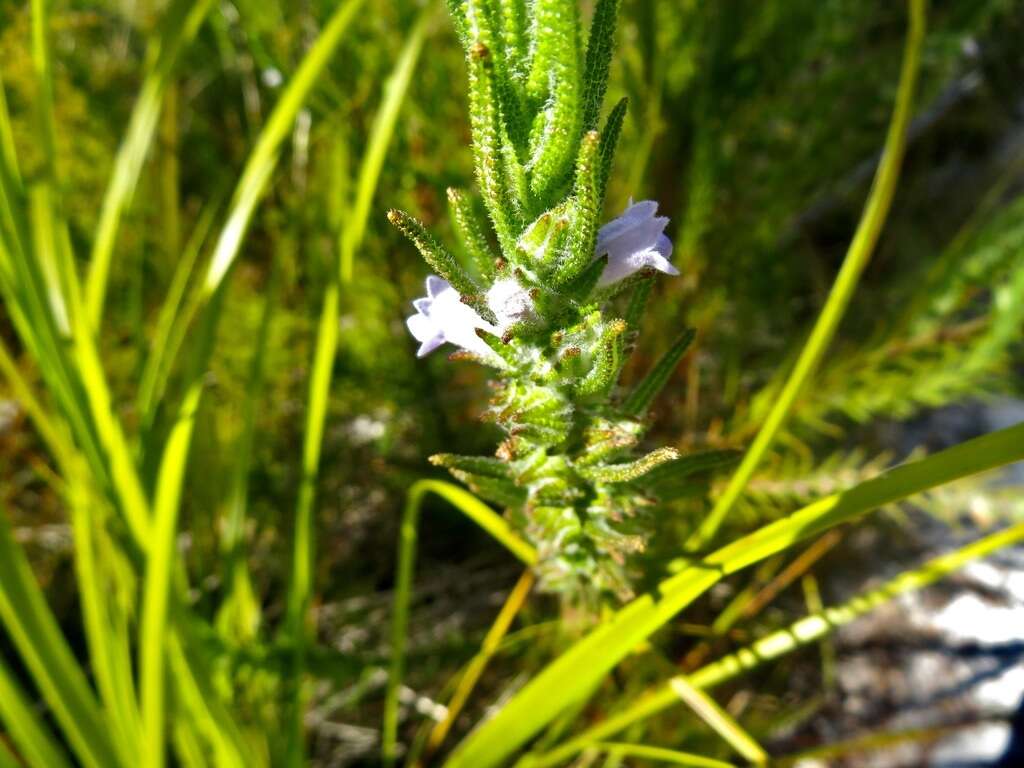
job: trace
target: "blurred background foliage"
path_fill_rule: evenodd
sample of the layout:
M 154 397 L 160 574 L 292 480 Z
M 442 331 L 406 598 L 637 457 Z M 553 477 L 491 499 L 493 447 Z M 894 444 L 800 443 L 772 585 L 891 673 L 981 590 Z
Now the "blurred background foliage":
M 752 436 L 820 306 L 848 245 L 877 162 L 894 98 L 905 26 L 904 4 L 850 0 L 624 0 L 608 103 L 628 95 L 630 108 L 609 193 L 609 217 L 633 199 L 656 199 L 667 216 L 681 278 L 658 281 L 647 335 L 632 364 L 646 370 L 684 325 L 698 328 L 699 338 L 659 402 L 651 442 L 687 448 L 741 448 Z M 736 526 L 878 471 L 908 449 L 892 427 L 941 406 L 994 394 L 1019 395 L 1024 296 L 1024 76 L 1024 5 L 1014 0 L 933 0 L 920 89 L 901 186 L 880 246 L 814 386 L 801 397 L 776 453 L 752 482 Z M 462 54 L 439 6 L 387 155 L 364 243 L 356 256 L 354 281 L 342 296 L 338 350 L 317 497 L 319 638 L 357 663 L 327 670 L 341 693 L 317 705 L 317 748 L 326 762 L 359 757 L 375 739 L 395 531 L 404 492 L 414 479 L 435 473 L 425 458 L 438 451 L 471 454 L 493 451 L 498 432 L 475 419 L 487 394 L 483 369 L 439 355 L 417 361 L 403 322 L 426 274 L 420 259 L 384 221 L 387 206 L 410 210 L 452 243 L 444 189 L 468 184 L 472 176 Z M 343 220 L 336 179 L 358 166 L 383 88 L 422 5 L 411 0 L 368 4 L 301 113 L 231 282 L 191 458 L 182 522 L 199 605 L 225 588 L 221 536 L 241 447 L 255 338 L 268 333 L 249 488 L 254 589 L 271 626 L 281 620 L 309 370 L 318 312 Z M 181 60 L 163 105 L 158 136 L 117 242 L 101 348 L 122 418 L 159 444 L 182 395 L 173 375 L 153 424 L 138 425 L 137 387 L 158 311 L 184 253 L 208 258 L 209 235 L 270 108 L 335 4 L 321 0 L 227 0 L 217 3 Z M 54 2 L 52 31 L 61 184 L 77 254 L 86 254 L 111 166 L 144 72 L 146 44 L 164 9 L 159 0 L 77 1 Z M 493 614 L 495 589 L 511 584 L 515 569 L 484 535 L 439 503 L 425 513 L 409 685 L 425 694 L 409 702 L 427 709 L 440 681 L 469 657 Z M 14 401 L 0 399 L 0 491 L 47 580 L 59 615 L 75 626 L 77 606 L 61 604 L 62 582 L 72 578 L 65 521 L 44 452 Z M 29 175 L 39 156 L 29 114 L 32 89 L 28 4 L 0 0 L 0 58 L 17 148 Z M 649 557 L 669 557 L 704 506 L 708 485 L 680 493 Z M 549 654 L 543 642 L 531 641 L 492 668 L 492 690 L 514 681 L 516 660 Z M 948 517 L 963 514 L 972 491 L 934 496 L 929 508 Z M 620 676 L 627 693 L 663 671 L 655 663 Z M 537 623 L 533 633 L 573 632 L 571 622 L 559 629 Z M 3 316 L 0 333 L 13 346 L 15 338 Z M 547 613 L 540 602 L 528 624 Z

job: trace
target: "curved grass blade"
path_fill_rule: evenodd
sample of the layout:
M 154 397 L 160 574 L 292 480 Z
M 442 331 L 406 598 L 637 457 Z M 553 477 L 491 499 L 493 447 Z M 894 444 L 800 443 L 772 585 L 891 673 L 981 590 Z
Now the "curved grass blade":
M 651 592 L 629 603 L 549 665 L 498 712 L 461 743 L 445 765 L 449 768 L 489 768 L 500 763 L 565 709 L 587 695 L 590 688 L 641 643 L 695 599 L 726 576 L 869 511 L 939 485 L 1024 458 L 1024 423 L 966 442 L 922 460 L 898 466 L 843 493 L 828 496 L 717 551 L 666 580 Z
M 900 172 L 912 108 L 925 26 L 925 0 L 908 0 L 910 22 L 908 28 L 898 92 L 881 161 L 859 224 L 832 290 L 795 365 L 746 455 L 712 510 L 688 543 L 687 550 L 698 551 L 712 541 L 722 523 L 733 507 L 777 436 L 793 404 L 815 371 L 833 336 L 853 295 L 860 277 L 872 254 L 890 209 Z
M 237 256 L 257 204 L 262 197 L 278 159 L 280 148 L 292 129 L 296 116 L 365 0 L 348 0 L 338 7 L 308 52 L 276 104 L 247 161 L 233 197 L 228 217 L 216 245 L 203 285 L 203 294 L 208 298 L 218 289 Z
M 413 484 L 408 492 L 399 535 L 397 572 L 395 581 L 391 636 L 392 644 L 389 677 L 385 700 L 382 742 L 382 760 L 385 765 L 393 764 L 397 754 L 398 694 L 404 672 L 404 658 L 420 510 L 423 498 L 429 493 L 436 494 L 457 508 L 487 532 L 527 566 L 535 565 L 538 556 L 535 549 L 516 535 L 507 521 L 464 489 L 450 483 L 431 480 L 420 480 Z
M 167 10 L 157 31 L 150 40 L 148 56 L 152 64 L 146 76 L 129 120 L 128 129 L 117 154 L 103 201 L 91 252 L 89 269 L 85 289 L 85 305 L 90 326 L 96 330 L 100 325 L 113 251 L 122 214 L 129 204 L 154 136 L 165 92 L 180 54 L 195 36 L 212 4 L 212 0 L 176 0 Z

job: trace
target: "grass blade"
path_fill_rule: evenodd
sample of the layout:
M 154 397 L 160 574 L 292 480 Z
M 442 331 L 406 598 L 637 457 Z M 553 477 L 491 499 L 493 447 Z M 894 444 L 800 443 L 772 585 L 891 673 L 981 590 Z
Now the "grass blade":
M 0 659 L 0 719 L 6 727 L 13 742 L 30 768 L 70 768 L 70 764 L 65 754 L 39 719 L 32 706 L 1 658 Z M 17 766 L 21 764 L 12 758 L 10 765 Z M 2 753 L 3 742 L 0 740 L 0 758 L 4 757 Z M 0 766 L 4 765 L 4 760 L 0 759 Z
M 22 549 L 14 539 L 5 512 L 0 517 L 0 618 L 18 652 L 76 754 L 89 768 L 107 768 L 120 765 L 110 741 L 102 710 L 65 640 L 36 580 Z
M 530 567 L 538 561 L 535 549 L 516 535 L 507 521 L 468 492 L 450 483 L 430 480 L 422 480 L 413 484 L 408 493 L 400 530 L 398 549 L 398 567 L 395 581 L 391 636 L 392 644 L 389 677 L 385 699 L 382 744 L 382 759 L 385 764 L 392 764 L 397 754 L 398 694 L 404 672 L 404 658 L 420 510 L 423 498 L 430 492 L 438 495 L 457 508 L 502 544 L 515 556 Z
M 501 762 L 566 708 L 586 696 L 590 688 L 635 648 L 690 603 L 725 576 L 885 504 L 892 503 L 941 484 L 1024 458 L 1024 423 L 961 444 L 920 461 L 898 466 L 845 492 L 828 496 L 709 555 L 630 603 L 551 663 L 491 719 L 464 740 L 446 763 L 447 768 L 488 768 Z
M 230 212 L 216 245 L 203 285 L 203 294 L 208 298 L 218 289 L 237 256 L 256 206 L 263 194 L 276 165 L 280 149 L 285 139 L 290 135 L 296 116 L 360 8 L 365 0 L 348 0 L 338 7 L 308 52 L 281 96 L 262 131 L 245 165 L 230 207 Z
M 608 753 L 613 756 L 632 757 L 675 765 L 690 766 L 694 768 L 736 768 L 733 764 L 689 753 L 668 749 L 637 744 L 617 743 L 594 743 L 590 748 Z
M 921 589 L 944 578 L 973 560 L 985 557 L 1001 549 L 1024 541 L 1024 522 L 980 539 L 953 552 L 934 558 L 922 566 L 906 571 L 883 585 L 860 594 L 840 605 L 828 608 L 799 620 L 788 627 L 771 634 L 740 650 L 703 667 L 688 676 L 691 685 L 706 690 L 730 681 L 744 673 L 822 638 L 901 594 Z M 550 768 L 563 764 L 575 753 L 586 748 L 593 742 L 607 738 L 678 703 L 679 699 L 669 681 L 638 697 L 634 704 L 549 753 L 524 759 L 521 768 Z
M 762 747 L 723 709 L 707 694 L 695 686 L 683 675 L 672 679 L 670 684 L 674 693 L 741 755 L 755 765 L 766 765 L 769 756 Z
M 85 291 L 85 305 L 90 326 L 96 330 L 100 326 L 113 251 L 122 214 L 128 206 L 154 137 L 165 93 L 180 53 L 195 36 L 212 4 L 212 0 L 176 0 L 166 11 L 159 29 L 150 40 L 149 57 L 153 63 L 145 78 L 130 118 L 126 134 L 118 151 L 103 200 L 99 220 L 93 242 Z
M 697 551 L 710 543 L 777 436 L 793 404 L 809 380 L 825 352 L 841 320 L 877 242 L 891 205 L 900 171 L 911 113 L 925 27 L 925 0 L 908 0 L 910 19 L 898 92 L 881 161 L 859 224 L 845 259 L 827 300 L 795 365 L 766 419 L 727 487 L 688 544 L 689 551 Z
M 362 244 L 372 202 L 400 109 L 405 99 L 425 38 L 428 20 L 435 10 L 429 6 L 420 16 L 385 87 L 383 100 L 374 121 L 367 151 L 361 164 L 354 203 L 351 211 L 337 212 L 337 220 L 346 224 L 339 236 L 337 279 L 328 284 L 323 299 L 310 380 L 302 463 L 302 476 L 296 507 L 292 572 L 289 588 L 286 626 L 295 649 L 293 680 L 295 691 L 289 738 L 289 765 L 296 764 L 302 743 L 303 675 L 307 614 L 311 591 L 315 548 L 313 532 L 313 513 L 322 442 L 339 331 L 337 318 L 342 284 L 347 285 L 352 278 L 354 255 Z M 344 171 L 342 166 L 337 173 L 336 184 L 345 187 Z
M 531 590 L 535 580 L 532 570 L 526 569 L 516 583 L 483 641 L 480 650 L 472 660 L 462 676 L 447 706 L 447 713 L 444 719 L 436 724 L 429 736 L 426 746 L 427 755 L 434 752 L 443 742 L 455 721 L 458 717 L 491 658 L 496 651 Z

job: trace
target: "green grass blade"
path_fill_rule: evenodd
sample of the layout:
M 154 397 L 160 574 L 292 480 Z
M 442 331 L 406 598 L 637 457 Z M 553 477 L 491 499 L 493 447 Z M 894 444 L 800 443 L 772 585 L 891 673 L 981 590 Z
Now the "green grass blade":
M 644 745 L 613 742 L 592 744 L 591 748 L 619 757 L 633 757 L 674 765 L 690 766 L 694 768 L 736 768 L 733 764 L 726 762 L 680 751 Z
M 768 754 L 734 719 L 707 694 L 692 684 L 690 680 L 683 675 L 672 679 L 670 684 L 673 691 L 692 710 L 714 730 L 739 754 L 755 765 L 765 765 L 768 760 Z
M 852 297 L 860 277 L 872 254 L 890 209 L 900 172 L 911 114 L 925 28 L 925 0 L 909 0 L 910 19 L 898 92 L 881 161 L 859 224 L 832 290 L 794 367 L 758 433 L 725 490 L 688 544 L 688 549 L 695 552 L 710 543 L 775 440 L 793 404 L 806 385 L 826 351 Z
M 744 673 L 816 641 L 900 595 L 926 587 L 944 578 L 970 562 L 987 556 L 1001 549 L 1024 541 L 1024 523 L 1020 523 L 980 539 L 953 552 L 934 558 L 922 566 L 906 571 L 883 585 L 860 594 L 841 605 L 830 607 L 801 619 L 789 626 L 771 634 L 736 652 L 698 669 L 687 678 L 693 686 L 706 690 L 733 680 Z M 551 752 L 522 760 L 522 768 L 549 768 L 563 764 L 575 753 L 588 747 L 592 742 L 603 740 L 680 702 L 669 681 L 638 697 L 635 703 L 618 714 L 613 715 Z
M 212 0 L 176 0 L 167 10 L 160 26 L 151 38 L 149 55 L 152 65 L 145 78 L 130 118 L 126 134 L 118 151 L 103 200 L 99 220 L 93 242 L 85 291 L 85 303 L 88 319 L 93 329 L 100 326 L 113 251 L 122 214 L 129 204 L 154 137 L 165 93 L 180 53 L 195 36 L 212 4 Z
M 287 628 L 295 650 L 293 681 L 295 687 L 288 753 L 290 766 L 297 763 L 302 742 L 302 715 L 304 708 L 303 668 L 307 629 L 306 625 L 315 557 L 313 514 L 323 435 L 339 332 L 337 317 L 339 309 L 341 287 L 351 282 L 355 254 L 362 243 L 384 160 L 393 135 L 399 111 L 404 101 L 424 43 L 428 21 L 435 11 L 432 6 L 421 13 L 385 86 L 383 100 L 374 121 L 367 151 L 362 160 L 352 209 L 335 217 L 346 224 L 338 240 L 338 276 L 328 284 L 323 299 L 310 380 L 302 463 L 302 477 L 296 507 L 296 517 L 293 542 L 293 560 L 287 607 Z M 338 169 L 336 185 L 346 186 L 344 166 Z
M 392 642 L 389 678 L 385 699 L 382 742 L 382 758 L 385 765 L 393 764 L 397 753 L 398 694 L 404 672 L 405 650 L 420 511 L 423 499 L 429 493 L 436 494 L 457 508 L 487 532 L 527 566 L 537 563 L 537 550 L 516 535 L 507 521 L 468 492 L 458 486 L 443 481 L 421 480 L 413 484 L 408 492 L 399 535 L 397 572 L 395 581 L 391 637 Z
M 406 41 L 393 70 L 384 86 L 383 100 L 375 116 L 366 150 L 363 156 L 351 211 L 344 217 L 347 224 L 340 237 L 341 258 L 340 265 L 340 276 L 343 284 L 350 282 L 352 278 L 355 254 L 363 241 L 372 203 L 386 154 L 391 141 L 399 112 L 405 100 L 426 36 L 428 23 L 434 15 L 434 6 L 429 6 L 420 16 Z
M 106 710 L 114 743 L 124 765 L 138 764 L 141 744 L 141 727 L 130 660 L 124 638 L 117 635 L 109 607 L 110 591 L 102 562 L 97 556 L 95 538 L 102 535 L 102 525 L 95 513 L 97 500 L 88 493 L 87 481 L 82 477 L 71 477 L 68 486 L 77 579 L 92 672 Z
M 6 93 L 3 82 L 2 73 L 0 71 L 0 156 L 16 180 L 20 180 L 20 175 L 16 149 L 13 136 L 13 132 L 6 97 Z
M 176 558 L 177 524 L 182 485 L 188 458 L 188 452 L 202 388 L 194 385 L 187 394 L 169 437 L 161 462 L 157 483 L 152 534 L 146 566 L 139 637 L 139 671 L 141 708 L 144 736 L 144 763 L 151 768 L 161 768 L 165 761 L 165 698 L 168 612 L 172 583 L 172 575 Z M 207 328 L 205 346 L 212 343 L 212 329 Z
M 719 550 L 661 583 L 656 589 L 632 601 L 554 661 L 490 719 L 463 741 L 445 765 L 449 768 L 488 768 L 501 762 L 566 708 L 586 696 L 590 688 L 635 648 L 690 603 L 725 576 L 878 507 L 898 501 L 921 491 L 1024 458 L 1024 423 L 961 444 L 920 461 L 898 466 L 845 492 L 828 496 Z
M 120 765 L 110 741 L 102 710 L 74 657 L 37 583 L 22 549 L 14 539 L 5 513 L 0 513 L 0 618 L 17 650 L 77 756 L 90 768 L 107 768 Z
M 211 350 L 219 317 L 223 281 L 238 254 L 253 213 L 276 166 L 281 146 L 289 134 L 296 116 L 362 4 L 362 0 L 349 0 L 337 9 L 307 54 L 273 110 L 247 161 L 237 186 L 228 217 L 215 247 L 209 268 L 198 295 L 201 303 L 209 302 L 199 330 L 200 339 L 188 378 L 189 383 L 161 460 L 154 506 L 154 528 L 144 590 L 139 652 L 141 705 L 145 737 L 146 765 L 159 768 L 165 762 L 165 640 L 173 569 L 176 558 L 175 545 L 181 492 L 196 413 L 202 393 L 202 375 Z
M 338 7 L 305 57 L 276 104 L 247 161 L 234 194 L 228 217 L 216 245 L 203 285 L 203 292 L 208 298 L 218 289 L 237 256 L 257 204 L 262 197 L 278 159 L 280 148 L 292 129 L 296 116 L 365 0 L 347 0 Z
M 30 768 L 70 768 L 70 764 L 64 752 L 38 717 L 33 707 L 0 656 L 0 720 L 5 726 L 13 743 Z M 12 757 L 10 765 L 17 766 L 22 765 Z M 5 766 L 3 759 L 0 759 L 0 766 Z M 4 757 L 1 748 L 0 758 Z M 4 744 L 0 740 L 0 748 Z
M 187 335 L 188 329 L 198 309 L 198 291 L 192 294 L 194 298 L 190 301 L 185 298 L 191 275 L 212 226 L 219 204 L 216 195 L 205 207 L 194 227 L 176 265 L 167 294 L 160 308 L 150 346 L 139 382 L 138 394 L 136 400 L 143 432 L 150 428 L 155 418 L 156 407 L 164 394 L 171 367 Z

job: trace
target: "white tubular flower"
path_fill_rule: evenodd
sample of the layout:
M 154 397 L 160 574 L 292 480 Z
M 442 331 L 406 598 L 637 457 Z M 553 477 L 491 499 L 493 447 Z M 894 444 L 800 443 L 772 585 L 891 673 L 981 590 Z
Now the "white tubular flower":
M 514 278 L 503 278 L 495 282 L 487 292 L 486 299 L 488 306 L 494 313 L 498 322 L 499 336 L 503 334 L 511 327 L 519 323 L 535 319 L 534 306 L 528 292 Z
M 672 251 L 672 243 L 664 233 L 669 218 L 656 216 L 658 204 L 654 201 L 643 201 L 636 203 L 631 202 L 626 211 L 599 229 L 595 254 L 596 258 L 608 254 L 608 263 L 601 276 L 598 285 L 602 287 L 616 282 L 646 267 L 650 267 L 670 275 L 678 275 L 679 271 L 669 261 Z
M 416 354 L 420 359 L 447 342 L 486 359 L 494 358 L 494 353 L 475 331 L 479 328 L 499 336 L 498 329 L 483 319 L 471 308 L 462 302 L 460 295 L 448 282 L 439 277 L 432 275 L 426 278 L 427 296 L 413 301 L 417 313 L 407 318 L 406 324 L 413 337 L 422 344 Z

